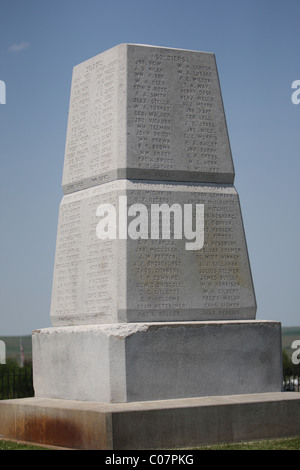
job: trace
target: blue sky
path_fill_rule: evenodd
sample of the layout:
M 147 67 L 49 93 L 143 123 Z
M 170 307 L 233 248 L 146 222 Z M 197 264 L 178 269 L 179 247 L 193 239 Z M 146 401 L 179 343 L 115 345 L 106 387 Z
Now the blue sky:
M 213 52 L 216 56 L 236 174 L 235 185 L 240 197 L 248 247 L 258 306 L 257 318 L 282 322 L 283 326 L 300 325 L 299 213 L 300 139 L 300 106 L 292 103 L 292 81 L 300 79 L 299 45 L 300 41 L 300 0 L 154 0 L 148 1 L 122 0 L 0 0 L 0 79 L 6 82 L 6 105 L 0 105 L 1 230 L 0 235 L 0 335 L 30 334 L 33 329 L 50 326 L 50 304 L 59 202 L 62 196 L 61 183 L 72 70 L 73 66 L 120 43 L 136 43 Z

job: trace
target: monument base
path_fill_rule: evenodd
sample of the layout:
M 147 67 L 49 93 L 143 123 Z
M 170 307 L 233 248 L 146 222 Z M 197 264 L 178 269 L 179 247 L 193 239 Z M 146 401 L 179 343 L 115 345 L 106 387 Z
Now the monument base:
M 176 322 L 164 323 L 141 323 L 56 327 L 33 331 L 33 375 L 35 394 L 36 398 L 52 398 L 113 403 L 175 399 L 182 398 L 275 392 L 282 391 L 281 336 L 280 323 L 267 321 L 251 321 Z
M 31 398 L 0 401 L 0 437 L 47 445 L 59 446 L 72 449 L 105 450 L 176 449 L 187 447 L 192 448 L 209 444 L 246 441 L 260 439 L 289 437 L 300 435 L 300 393 L 292 392 L 280 392 L 276 393 L 252 394 L 170 400 L 112 404 L 52 399 Z

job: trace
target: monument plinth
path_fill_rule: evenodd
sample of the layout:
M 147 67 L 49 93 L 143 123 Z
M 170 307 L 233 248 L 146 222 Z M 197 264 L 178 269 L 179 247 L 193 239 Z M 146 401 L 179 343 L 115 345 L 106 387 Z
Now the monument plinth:
M 78 448 L 97 449 L 173 448 L 211 442 L 291 435 L 300 430 L 295 424 L 287 423 L 287 409 L 294 414 L 300 400 L 296 395 L 282 399 L 281 326 L 278 322 L 256 320 L 256 303 L 238 194 L 234 186 L 234 171 L 215 58 L 214 54 L 131 44 L 122 44 L 74 67 L 73 73 L 63 175 L 63 196 L 59 214 L 51 309 L 52 328 L 33 331 L 33 371 L 35 398 L 13 404 L 3 403 L 5 418 L 0 431 L 7 436 Z

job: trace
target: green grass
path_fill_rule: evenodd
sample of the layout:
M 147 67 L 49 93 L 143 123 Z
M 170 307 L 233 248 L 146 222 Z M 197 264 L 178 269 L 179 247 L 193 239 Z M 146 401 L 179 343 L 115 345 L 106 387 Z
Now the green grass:
M 300 450 L 300 436 L 298 437 L 280 439 L 262 440 L 250 442 L 246 442 L 231 444 L 227 444 L 208 446 L 190 449 L 191 450 Z M 0 450 L 48 450 L 48 448 L 31 445 L 9 441 L 0 441 Z
M 12 441 L 0 440 L 0 450 L 49 450 L 44 447 L 40 447 L 35 445 L 25 444 Z
M 202 447 L 198 449 L 203 450 L 300 450 L 300 437 L 292 437 L 294 438 L 275 439 L 254 441 L 252 442 L 245 442 L 233 444 L 227 444 L 208 446 Z

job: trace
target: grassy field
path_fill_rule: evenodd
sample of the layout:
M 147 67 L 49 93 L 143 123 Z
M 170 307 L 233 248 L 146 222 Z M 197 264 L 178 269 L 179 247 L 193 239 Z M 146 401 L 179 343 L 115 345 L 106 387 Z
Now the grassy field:
M 189 450 L 300 450 L 300 437 L 296 437 L 292 438 L 278 439 L 255 441 L 251 442 L 246 442 L 234 444 L 228 444 L 209 446 L 201 447 Z M 0 450 L 49 450 L 44 447 L 40 447 L 26 444 L 9 441 L 0 441 Z
M 294 437 L 292 438 L 276 439 L 264 440 L 249 442 L 245 442 L 234 444 L 227 444 L 202 447 L 198 450 L 300 450 L 300 437 Z
M 48 450 L 44 447 L 42 447 L 31 445 L 29 445 L 12 441 L 2 440 L 0 440 L 0 451 L 5 450 Z

